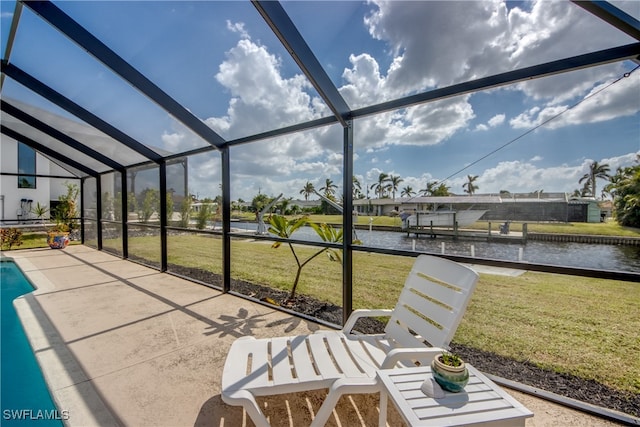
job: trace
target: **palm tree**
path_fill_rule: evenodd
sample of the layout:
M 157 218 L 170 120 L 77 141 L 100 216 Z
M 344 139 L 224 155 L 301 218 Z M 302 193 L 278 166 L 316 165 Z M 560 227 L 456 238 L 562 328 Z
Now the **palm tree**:
M 608 164 L 604 164 L 600 165 L 596 160 L 590 164 L 589 168 L 589 172 L 584 175 L 579 181 L 579 183 L 586 182 L 589 184 L 590 189 L 590 193 L 592 197 L 596 197 L 597 192 L 596 189 L 596 181 L 598 178 L 603 179 L 609 181 L 611 177 L 609 174 L 610 168 Z
M 449 188 L 450 187 L 446 186 L 442 181 L 438 186 L 434 188 L 431 194 L 433 196 L 445 197 L 450 196 Z
M 437 184 L 438 184 L 437 181 L 429 181 L 431 182 L 427 182 L 426 188 L 424 189 L 419 190 L 419 192 L 423 194 L 424 196 L 428 196 L 433 195 L 435 189 Z
M 361 199 L 365 197 L 362 193 L 362 187 L 360 182 L 356 176 L 353 176 L 352 180 L 353 186 L 353 199 Z
M 335 191 L 338 187 L 331 179 L 327 178 L 324 186 L 319 189 L 324 192 L 324 196 L 330 199 L 334 200 L 334 197 Z
M 314 186 L 311 182 L 307 181 L 301 191 L 300 189 L 300 194 L 304 195 L 304 199 L 307 200 L 309 196 L 313 194 L 315 190 Z
M 401 192 L 401 197 L 410 197 L 416 194 L 415 192 L 410 185 L 408 185 L 404 187 Z
M 470 196 L 474 194 L 475 190 L 479 188 L 477 185 L 474 185 L 475 180 L 478 178 L 478 175 L 473 176 L 468 174 L 467 179 L 468 180 L 464 185 L 463 183 L 463 188 L 465 192 L 469 194 Z
M 383 198 L 387 189 L 388 189 L 388 185 L 386 184 L 389 180 L 389 175 L 385 173 L 381 172 L 379 175 L 377 183 L 372 184 L 370 188 L 373 189 L 378 196 L 378 198 Z
M 389 180 L 389 188 L 392 193 L 392 198 L 395 199 L 395 195 L 398 190 L 399 184 L 404 181 L 401 177 L 392 175 L 389 175 L 388 182 Z

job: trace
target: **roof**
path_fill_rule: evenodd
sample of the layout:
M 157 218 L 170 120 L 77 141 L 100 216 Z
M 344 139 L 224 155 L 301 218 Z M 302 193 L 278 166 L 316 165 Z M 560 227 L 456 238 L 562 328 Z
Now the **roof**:
M 466 204 L 470 203 L 474 204 L 479 203 L 501 203 L 502 199 L 498 196 L 484 195 L 470 195 L 466 196 L 439 196 L 431 197 L 433 196 L 415 197 L 410 199 L 406 203 L 414 204 L 418 203 L 423 204 Z

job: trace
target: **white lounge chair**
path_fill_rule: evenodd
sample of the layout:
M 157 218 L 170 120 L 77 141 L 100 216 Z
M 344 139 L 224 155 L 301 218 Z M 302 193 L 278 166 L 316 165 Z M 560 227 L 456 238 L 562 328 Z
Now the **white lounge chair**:
M 312 426 L 324 426 L 342 394 L 374 393 L 381 390 L 375 375 L 377 370 L 431 363 L 434 356 L 448 347 L 465 311 L 478 279 L 478 274 L 463 265 L 441 258 L 423 255 L 417 258 L 401 292 L 398 302 L 393 310 L 354 310 L 341 331 L 322 331 L 307 335 L 261 339 L 250 337 L 239 338 L 232 345 L 225 362 L 222 379 L 222 400 L 229 405 L 242 405 L 257 427 L 270 425 L 256 401 L 255 397 L 329 388 L 329 393 L 312 422 Z M 357 320 L 366 316 L 391 316 L 383 334 L 367 335 L 351 332 Z

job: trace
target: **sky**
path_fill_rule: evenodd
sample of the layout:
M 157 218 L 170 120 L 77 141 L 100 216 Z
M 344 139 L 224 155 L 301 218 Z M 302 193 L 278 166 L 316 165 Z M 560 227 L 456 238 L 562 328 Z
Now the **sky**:
M 638 64 L 626 61 L 526 82 L 362 118 L 354 121 L 354 175 L 362 184 L 364 194 L 382 172 L 402 178 L 400 188 L 424 189 L 429 181 L 443 181 L 453 193 L 461 194 L 468 175 L 476 176 L 477 193 L 520 192 L 573 192 L 592 161 L 609 164 L 612 174 L 618 167 L 631 165 L 640 151 L 640 70 L 632 72 Z M 568 1 L 448 1 L 282 2 L 285 9 L 350 108 L 354 109 L 441 87 L 554 60 L 636 42 L 631 38 Z M 197 1 L 85 2 L 54 2 L 223 137 L 229 140 L 331 115 L 330 111 L 250 2 Z M 207 144 L 56 31 L 25 7 L 10 61 L 149 146 L 174 153 L 200 147 Z M 250 200 L 257 194 L 301 198 L 300 191 L 308 180 L 319 190 L 329 178 L 342 189 L 342 127 L 335 125 L 231 148 L 232 199 Z M 203 198 L 220 195 L 220 155 L 214 152 L 189 159 L 189 191 Z M 4 85 L 2 95 L 19 99 L 63 115 L 68 114 L 12 81 Z M 3 56 L 14 3 L 1 0 Z M 634 18 L 640 19 L 640 1 L 612 2 Z

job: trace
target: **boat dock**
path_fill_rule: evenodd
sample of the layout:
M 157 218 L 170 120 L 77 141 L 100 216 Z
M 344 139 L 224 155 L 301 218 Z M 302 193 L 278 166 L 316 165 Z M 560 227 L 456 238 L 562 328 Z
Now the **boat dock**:
M 519 243 L 526 244 L 528 237 L 526 223 L 523 225 L 522 232 L 518 232 L 510 231 L 507 224 L 500 225 L 497 230 L 493 230 L 491 222 L 489 222 L 487 231 L 482 231 L 475 229 L 461 229 L 456 224 L 452 227 L 420 226 L 409 227 L 406 229 L 407 237 L 413 235 L 417 238 L 424 234 L 433 239 L 440 237 L 449 237 L 455 240 L 462 239 L 496 241 L 494 242 Z

